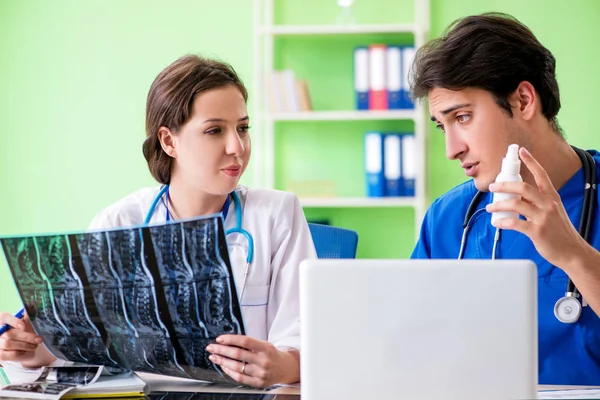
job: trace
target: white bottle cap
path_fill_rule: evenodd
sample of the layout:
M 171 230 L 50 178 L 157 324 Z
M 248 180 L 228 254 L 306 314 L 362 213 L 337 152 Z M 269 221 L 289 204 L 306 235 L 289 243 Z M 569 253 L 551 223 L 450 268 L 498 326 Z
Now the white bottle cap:
M 518 161 L 518 154 L 519 146 L 516 144 L 510 144 L 507 151 L 506 158 L 507 158 L 513 161 Z
M 520 173 L 520 169 L 521 163 L 518 156 L 519 146 L 516 144 L 511 144 L 508 148 L 506 155 L 502 162 L 502 172 L 515 175 Z

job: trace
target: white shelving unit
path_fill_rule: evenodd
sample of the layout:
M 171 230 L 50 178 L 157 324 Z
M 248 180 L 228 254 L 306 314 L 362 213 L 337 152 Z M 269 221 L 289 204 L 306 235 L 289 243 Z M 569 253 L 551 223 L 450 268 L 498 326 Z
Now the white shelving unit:
M 333 207 L 337 208 L 342 207 L 351 208 L 364 207 L 414 207 L 416 204 L 415 198 L 409 197 L 386 197 L 380 198 L 358 197 L 343 197 L 339 198 L 301 198 L 301 204 L 305 207 L 313 207 L 326 208 Z
M 263 35 L 309 35 L 354 34 L 394 33 L 411 33 L 415 31 L 415 25 L 411 24 L 391 24 L 369 25 L 329 25 L 321 26 L 317 25 L 305 26 L 263 26 L 260 30 Z
M 283 0 L 254 0 L 254 100 L 255 109 L 253 121 L 253 155 L 254 171 L 258 186 L 273 188 L 275 184 L 275 123 L 279 121 L 326 121 L 409 120 L 414 121 L 418 165 L 415 180 L 415 197 L 385 198 L 354 197 L 326 198 L 300 198 L 303 207 L 336 207 L 411 207 L 415 209 L 415 232 L 417 236 L 428 202 L 426 196 L 426 115 L 422 105 L 418 103 L 414 110 L 365 111 L 350 110 L 271 113 L 265 98 L 266 86 L 264 77 L 274 71 L 274 42 L 277 36 L 312 35 L 323 36 L 346 35 L 397 34 L 413 34 L 415 48 L 422 46 L 429 34 L 429 0 L 414 0 L 414 23 L 347 25 L 274 25 L 274 15 L 275 3 Z
M 265 116 L 265 119 L 276 121 L 348 121 L 371 120 L 406 120 L 415 118 L 415 110 L 391 110 L 389 111 L 319 111 L 299 112 L 277 113 Z

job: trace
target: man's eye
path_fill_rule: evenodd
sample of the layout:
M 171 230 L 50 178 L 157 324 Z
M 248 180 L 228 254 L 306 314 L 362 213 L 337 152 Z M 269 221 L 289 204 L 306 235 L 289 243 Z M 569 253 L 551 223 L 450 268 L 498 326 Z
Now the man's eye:
M 440 124 L 437 124 L 436 127 L 436 129 L 441 130 L 443 133 L 444 131 L 444 126 Z
M 462 115 L 459 115 L 455 118 L 459 121 L 458 122 L 462 123 L 466 122 L 470 119 L 470 115 L 466 114 Z

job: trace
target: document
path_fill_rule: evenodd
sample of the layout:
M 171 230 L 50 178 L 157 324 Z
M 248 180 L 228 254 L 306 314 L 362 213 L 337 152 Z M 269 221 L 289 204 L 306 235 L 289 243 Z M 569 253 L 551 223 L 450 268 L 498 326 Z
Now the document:
M 34 399 L 57 400 L 73 389 L 96 382 L 102 373 L 103 368 L 96 366 L 81 366 L 79 367 L 47 367 L 43 368 L 40 375 L 34 382 L 28 383 L 9 385 L 0 390 L 0 398 L 25 398 Z
M 104 366 L 110 372 L 140 371 L 227 384 L 238 384 L 207 358 L 206 346 L 222 334 L 245 334 L 244 328 L 225 237 L 223 221 L 219 214 L 191 220 L 171 222 L 163 225 L 85 232 L 0 238 L 0 242 L 20 296 L 37 334 L 43 337 L 45 346 L 58 358 L 83 364 Z

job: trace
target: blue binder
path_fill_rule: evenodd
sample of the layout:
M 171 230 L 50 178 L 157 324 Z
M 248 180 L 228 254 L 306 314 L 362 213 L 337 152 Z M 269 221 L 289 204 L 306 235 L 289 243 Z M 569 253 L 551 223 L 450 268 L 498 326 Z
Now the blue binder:
M 354 51 L 354 87 L 356 99 L 356 110 L 369 110 L 369 52 L 368 47 L 362 46 L 357 46 Z
M 365 161 L 366 193 L 368 197 L 384 197 L 385 187 L 383 164 L 383 159 L 384 155 L 383 148 L 383 135 L 379 132 L 367 132 L 364 137 Z
M 388 93 L 388 109 L 399 109 L 403 108 L 404 96 L 402 89 L 403 84 L 402 82 L 403 78 L 402 73 L 402 47 L 398 46 L 388 46 L 386 50 L 386 86 Z
M 404 182 L 402 176 L 402 135 L 395 133 L 388 133 L 384 135 L 384 164 L 385 196 L 395 197 L 398 196 L 402 196 L 404 192 Z
M 414 47 L 410 46 L 406 46 L 402 48 L 402 75 L 401 102 L 402 108 L 408 109 L 412 109 L 415 107 L 413 102 L 410 96 L 410 90 L 408 78 L 411 66 L 413 62 L 416 51 Z
M 414 197 L 415 195 L 415 184 L 417 164 L 416 156 L 417 152 L 416 145 L 416 139 L 414 133 L 405 133 L 401 135 L 402 139 L 401 143 L 402 153 L 402 169 L 401 167 L 403 183 L 403 196 Z

